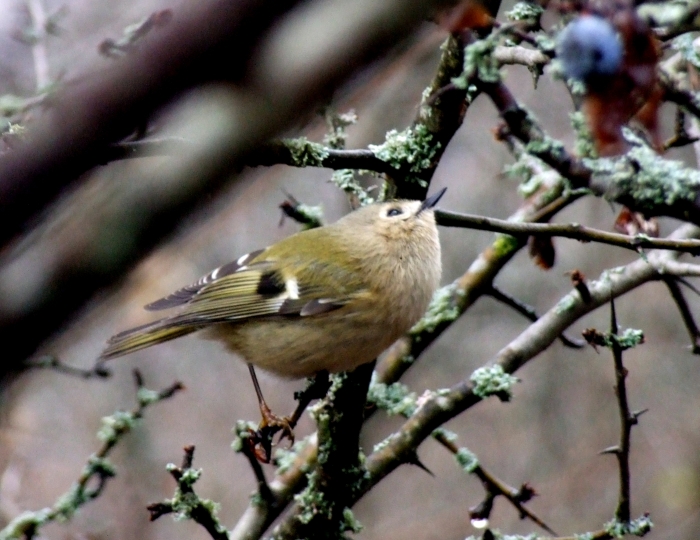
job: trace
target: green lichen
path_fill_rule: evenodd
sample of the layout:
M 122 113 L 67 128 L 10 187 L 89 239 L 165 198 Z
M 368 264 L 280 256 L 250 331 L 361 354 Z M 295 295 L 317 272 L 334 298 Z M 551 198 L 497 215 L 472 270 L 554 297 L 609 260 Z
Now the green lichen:
M 294 166 L 299 167 L 321 167 L 324 159 L 328 158 L 328 152 L 322 144 L 309 141 L 304 137 L 290 139 L 284 139 L 282 142 L 290 152 Z
M 627 535 L 632 535 L 641 537 L 646 535 L 653 528 L 653 524 L 648 514 L 626 523 L 614 519 L 605 524 L 604 528 L 613 538 L 621 538 Z
M 111 477 L 116 476 L 116 470 L 113 464 L 106 458 L 98 456 L 94 454 L 89 457 L 83 472 L 84 475 L 90 475 L 97 474 L 103 477 Z
M 567 294 L 559 300 L 554 309 L 556 314 L 560 315 L 565 313 L 572 309 L 576 306 L 577 302 L 577 297 L 572 294 Z
M 286 448 L 280 445 L 275 448 L 274 455 L 274 463 L 277 468 L 277 474 L 283 474 L 291 469 L 296 464 L 301 450 L 305 448 L 311 436 L 308 436 L 297 442 L 290 448 Z M 301 472 L 307 472 L 311 464 L 304 460 L 302 466 Z
M 388 163 L 395 169 L 419 174 L 433 166 L 433 160 L 440 147 L 439 143 L 433 141 L 434 137 L 424 124 L 418 124 L 402 131 L 392 130 L 386 134 L 385 142 L 380 145 L 369 145 L 369 149 L 374 153 L 377 158 Z M 422 179 L 409 175 L 408 180 L 418 182 L 422 187 L 427 187 L 427 182 Z
M 412 327 L 409 333 L 416 341 L 420 341 L 422 334 L 432 334 L 437 328 L 445 323 L 449 323 L 457 319 L 460 316 L 459 301 L 465 293 L 454 284 L 450 284 L 439 289 L 435 292 L 427 310 L 423 317 Z
M 31 538 L 35 536 L 37 530 L 50 521 L 50 516 L 53 512 L 48 507 L 38 511 L 27 511 L 22 513 L 9 522 L 0 532 L 0 540 L 5 540 L 25 538 Z
M 341 521 L 340 532 L 349 532 L 358 533 L 362 531 L 363 527 L 359 520 L 355 517 L 351 509 L 346 507 L 343 511 L 343 520 Z
M 445 428 L 437 428 L 432 432 L 432 436 L 437 439 L 438 438 L 442 438 L 447 441 L 453 443 L 457 441 L 458 437 L 456 433 Z
M 178 480 L 178 484 L 173 498 L 165 500 L 164 503 L 171 505 L 173 512 L 173 519 L 177 521 L 192 519 L 193 512 L 201 513 L 203 511 L 210 515 L 214 523 L 218 533 L 228 535 L 226 528 L 218 521 L 217 515 L 220 509 L 220 505 L 212 500 L 200 498 L 196 493 L 192 491 L 192 487 L 197 480 L 201 477 L 202 469 L 195 469 L 189 468 L 181 471 L 181 475 Z M 180 468 L 170 462 L 165 468 L 170 472 L 176 470 L 180 471 Z
M 557 43 L 555 39 L 550 35 L 546 33 L 542 32 L 537 32 L 534 37 L 537 48 L 549 56 L 550 56 L 555 52 Z
M 506 18 L 511 21 L 526 21 L 531 20 L 538 21 L 544 10 L 541 6 L 528 2 L 517 2 L 511 10 L 505 13 Z
M 325 116 L 329 131 L 324 137 L 324 144 L 331 148 L 338 149 L 342 149 L 346 147 L 347 133 L 346 128 L 356 123 L 358 118 L 353 110 L 343 113 L 337 113 L 332 107 L 328 107 L 325 112 Z
M 516 179 L 522 182 L 528 181 L 535 173 L 531 164 L 528 159 L 523 159 L 524 154 L 521 153 L 516 161 L 510 164 L 504 164 L 502 171 L 504 176 L 510 179 Z
M 341 169 L 334 172 L 331 177 L 331 181 L 347 194 L 354 198 L 363 206 L 371 204 L 375 201 L 362 186 L 357 179 L 355 170 L 350 169 Z
M 524 198 L 529 198 L 551 186 L 556 186 L 558 189 L 548 189 L 545 193 L 551 193 L 552 198 L 559 196 L 561 192 L 561 177 L 554 171 L 548 167 L 538 158 L 517 149 L 516 150 L 517 160 L 511 164 L 508 164 L 503 167 L 503 173 L 506 177 L 519 180 L 518 192 Z
M 410 391 L 403 383 L 396 382 L 389 385 L 372 381 L 370 385 L 367 397 L 367 401 L 386 411 L 390 416 L 395 415 L 409 417 L 416 411 L 416 394 Z
M 330 520 L 332 516 L 332 504 L 324 498 L 322 491 L 316 488 L 319 482 L 318 475 L 318 471 L 313 471 L 308 476 L 308 482 L 306 488 L 294 497 L 294 498 L 300 509 L 297 515 L 297 519 L 303 524 L 309 524 L 316 516 L 320 515 Z
M 584 160 L 585 164 L 592 169 L 597 180 L 602 178 L 608 187 L 606 197 L 611 200 L 620 202 L 648 215 L 657 215 L 666 209 L 675 207 L 684 214 L 691 211 L 700 192 L 700 171 L 686 167 L 679 161 L 662 158 L 629 130 L 624 130 L 625 137 L 632 146 L 626 155 L 618 158 L 602 158 L 595 160 Z
M 577 155 L 583 158 L 597 158 L 598 155 L 589 125 L 582 111 L 577 111 L 570 114 L 570 121 L 576 135 L 575 149 Z
M 268 507 L 268 504 L 264 498 L 259 491 L 254 491 L 249 497 L 250 505 L 254 507 L 264 509 Z
M 537 540 L 537 534 L 533 533 L 526 535 L 504 535 L 498 532 L 494 535 L 497 540 Z
M 574 534 L 574 536 L 575 540 L 593 540 L 594 538 L 594 534 L 590 532 L 586 532 L 588 533 L 578 534 Z
M 527 180 L 520 183 L 518 187 L 518 193 L 524 198 L 528 198 L 532 196 L 540 190 L 543 184 L 543 176 L 539 175 L 531 175 Z
M 679 51 L 683 58 L 697 68 L 700 68 L 700 52 L 695 44 L 696 34 L 692 33 L 685 33 L 675 38 L 672 42 L 672 49 Z
M 644 343 L 644 339 L 645 340 L 643 331 L 640 329 L 635 329 L 629 328 L 624 330 L 619 334 L 614 337 L 620 347 L 624 350 L 632 348 Z
M 500 257 L 508 255 L 520 248 L 520 241 L 515 237 L 507 234 L 497 233 L 494 241 L 492 247 L 497 257 Z
M 151 404 L 155 403 L 161 400 L 160 393 L 142 386 L 137 389 L 137 400 L 140 406 L 147 406 Z
M 483 82 L 490 83 L 498 83 L 501 79 L 500 66 L 494 54 L 495 49 L 498 44 L 496 36 L 492 35 L 484 39 L 478 40 L 466 46 L 464 50 L 464 56 L 463 71 L 459 76 L 452 79 L 452 84 L 456 87 L 465 90 L 475 78 Z
M 133 413 L 124 411 L 118 411 L 113 414 L 102 418 L 102 424 L 97 434 L 98 439 L 107 444 L 115 444 L 120 435 L 131 430 L 139 419 Z
M 468 449 L 464 447 L 460 447 L 454 457 L 460 467 L 466 472 L 472 474 L 479 466 L 479 462 L 477 456 Z
M 566 150 L 562 142 L 547 136 L 543 136 L 542 138 L 534 139 L 527 143 L 524 149 L 527 153 L 537 157 L 548 155 L 555 155 L 560 154 Z
M 379 452 L 391 444 L 395 440 L 400 436 L 396 433 L 392 433 L 384 439 L 378 443 L 373 446 L 373 452 Z
M 503 367 L 496 363 L 495 365 L 482 367 L 475 370 L 472 374 L 470 378 L 472 385 L 472 392 L 477 396 L 484 399 L 494 394 L 503 401 L 509 400 L 512 396 L 512 387 L 519 380 L 514 376 L 504 372 Z
M 74 482 L 70 489 L 56 500 L 52 513 L 52 518 L 64 523 L 72 519 L 81 506 L 97 497 L 102 489 L 98 487 L 89 491 L 84 484 L 78 482 Z M 108 460 L 97 456 L 93 454 L 89 459 L 82 472 L 80 477 L 89 478 L 95 476 L 103 479 L 116 476 L 116 471 L 112 463 Z
M 80 506 L 81 506 L 90 500 L 87 496 L 83 487 L 76 483 L 74 483 L 69 490 L 57 499 L 54 507 L 54 511 L 57 521 L 62 522 L 66 522 L 73 518 Z
M 619 347 L 623 351 L 637 346 L 644 343 L 645 339 L 643 331 L 639 329 L 633 329 L 626 329 L 617 334 L 605 333 L 595 333 L 596 338 L 595 344 L 603 347 L 612 348 L 615 346 Z
M 689 7 L 694 7 L 691 1 L 685 0 L 667 0 L 667 1 L 655 3 L 651 2 L 647 2 L 639 6 L 637 10 L 640 17 L 647 21 L 653 22 L 654 26 L 660 28 L 677 25 L 689 16 Z
M 251 421 L 238 420 L 233 430 L 233 431 L 236 436 L 231 444 L 231 447 L 234 452 L 238 453 L 242 452 L 245 444 L 247 444 L 246 440 L 250 438 L 257 429 L 257 425 Z

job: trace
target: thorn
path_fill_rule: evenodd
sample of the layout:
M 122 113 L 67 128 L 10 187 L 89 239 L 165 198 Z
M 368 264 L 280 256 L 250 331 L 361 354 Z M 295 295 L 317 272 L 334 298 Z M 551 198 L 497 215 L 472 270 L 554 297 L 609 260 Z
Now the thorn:
M 621 451 L 620 447 L 616 445 L 607 448 L 599 452 L 599 455 L 611 454 L 618 455 Z
M 405 461 L 405 463 L 416 466 L 426 472 L 431 476 L 435 477 L 434 473 L 423 464 L 420 460 L 415 450 Z
M 135 382 L 137 389 L 139 389 L 143 388 L 144 384 L 143 377 L 139 369 L 133 369 L 133 374 Z
M 490 515 L 493 509 L 493 507 L 495 496 L 492 491 L 487 491 L 484 500 L 477 505 L 469 509 L 469 514 L 472 525 L 478 528 L 483 528 L 487 526 Z M 475 521 L 484 523 L 482 527 L 477 527 L 474 523 Z
M 630 416 L 630 420 L 633 424 L 637 424 L 638 422 L 639 417 L 650 410 L 647 408 L 645 408 L 638 411 L 633 411 Z
M 154 503 L 147 506 L 147 510 L 149 511 L 150 515 L 149 520 L 152 522 L 156 520 L 160 517 L 166 514 L 172 513 L 173 511 L 172 505 L 170 505 L 163 503 Z

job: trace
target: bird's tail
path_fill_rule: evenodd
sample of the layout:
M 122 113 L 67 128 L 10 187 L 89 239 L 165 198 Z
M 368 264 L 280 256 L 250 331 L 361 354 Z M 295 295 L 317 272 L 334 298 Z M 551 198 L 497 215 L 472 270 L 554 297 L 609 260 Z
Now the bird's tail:
M 108 345 L 101 354 L 98 360 L 100 361 L 118 357 L 167 341 L 186 335 L 197 330 L 197 327 L 189 326 L 178 326 L 166 323 L 167 320 L 161 320 L 141 326 L 135 327 L 112 336 L 108 341 Z

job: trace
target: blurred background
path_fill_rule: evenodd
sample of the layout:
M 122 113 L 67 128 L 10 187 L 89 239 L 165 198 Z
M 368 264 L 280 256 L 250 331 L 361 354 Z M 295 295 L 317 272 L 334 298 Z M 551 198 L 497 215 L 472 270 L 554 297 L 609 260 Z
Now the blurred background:
M 75 481 L 85 461 L 100 445 L 95 436 L 101 417 L 135 405 L 132 369 L 139 367 L 149 388 L 162 388 L 180 379 L 188 390 L 148 410 L 145 419 L 111 456 L 118 472 L 101 497 L 83 508 L 71 523 L 47 526 L 41 533 L 48 538 L 123 538 L 160 539 L 209 537 L 197 524 L 164 518 L 149 524 L 146 505 L 171 496 L 175 486 L 164 465 L 181 462 L 183 445 L 196 444 L 195 465 L 204 469 L 196 492 L 221 504 L 220 519 L 230 529 L 244 510 L 256 484 L 246 459 L 229 448 L 236 419 L 259 420 L 259 411 L 246 366 L 213 343 L 189 336 L 112 362 L 113 377 L 105 380 L 83 380 L 47 371 L 26 371 L 0 393 L 0 524 L 26 510 L 49 506 Z M 459 444 L 472 449 L 486 469 L 514 487 L 528 481 L 539 495 L 527 506 L 561 535 L 598 529 L 613 516 L 618 496 L 617 465 L 615 458 L 597 454 L 619 440 L 612 357 L 605 351 L 564 349 L 558 342 L 520 371 L 512 403 L 488 399 L 447 425 L 459 435 Z M 281 218 L 279 207 L 289 193 L 305 204 L 321 205 L 329 223 L 351 210 L 345 196 L 329 182 L 330 170 L 275 167 L 244 170 L 230 188 L 183 222 L 177 232 L 115 287 L 101 294 L 43 350 L 72 365 L 90 368 L 108 336 L 153 318 L 142 306 L 194 280 L 211 269 L 298 231 L 299 225 Z M 686 331 L 664 284 L 654 282 L 617 301 L 619 324 L 644 330 L 647 344 L 625 353 L 631 408 L 650 408 L 632 434 L 632 516 L 650 512 L 655 525 L 650 538 L 696 539 L 700 531 L 700 358 L 691 354 Z M 483 490 L 477 479 L 462 472 L 445 449 L 428 439 L 418 453 L 435 477 L 408 465 L 393 473 L 356 505 L 355 514 L 364 527 L 359 539 L 460 539 L 479 532 L 470 525 L 468 509 L 482 501 Z M 349 128 L 348 149 L 381 143 L 388 129 L 402 130 L 412 122 L 422 93 L 434 74 L 445 32 L 427 23 L 406 46 L 338 91 L 333 104 L 340 113 L 354 108 L 359 122 Z M 499 118 L 491 103 L 483 96 L 472 105 L 439 166 L 430 190 L 448 186 L 441 208 L 505 218 L 522 204 L 515 181 L 502 173 L 513 157 L 491 136 Z M 484 297 L 423 355 L 403 380 L 414 392 L 450 386 L 489 360 L 528 325 L 518 314 Z M 176 7 L 164 0 L 117 0 L 107 3 L 78 0 L 40 0 L 47 14 L 65 10 L 59 19 L 60 35 L 46 39 L 51 80 L 69 78 L 90 65 L 108 67 L 113 60 L 98 55 L 98 44 L 156 10 Z M 634 261 L 637 255 L 621 249 L 558 239 L 556 267 L 547 272 L 535 267 L 524 250 L 499 274 L 496 284 L 543 313 L 571 289 L 567 271 L 578 269 L 594 280 L 604 269 Z M 80 188 L 66 195 L 53 209 L 32 242 L 66 242 L 91 222 L 89 218 L 119 187 L 157 174 L 170 159 L 157 157 L 118 162 L 96 169 Z M 37 85 L 31 47 L 17 39 L 32 22 L 25 0 L 3 0 L 0 12 L 0 94 L 32 95 Z M 554 136 L 572 148 L 571 102 L 563 85 L 545 73 L 535 89 L 530 73 L 523 67 L 506 68 L 506 83 Z M 494 238 L 490 233 L 442 229 L 444 284 L 458 277 Z M 619 209 L 588 196 L 556 217 L 610 230 Z M 273 411 L 285 413 L 294 407 L 293 395 L 304 383 L 262 376 L 263 391 Z M 499 498 L 490 524 L 508 534 L 542 533 Z M 379 413 L 365 427 L 361 440 L 367 453 L 402 422 Z M 195 139 L 201 134 L 172 126 L 170 120 L 190 113 L 205 100 L 184 99 L 161 117 L 159 125 Z M 577 337 L 584 328 L 608 329 L 609 311 L 602 308 L 575 325 L 569 333 Z M 321 142 L 326 129 L 323 117 L 311 117 L 296 131 Z M 314 429 L 307 417 L 296 430 L 299 439 Z M 691 151 L 670 153 L 695 167 Z M 673 113 L 664 109 L 665 135 L 670 135 Z M 674 222 L 662 220 L 662 235 L 674 229 Z M 694 313 L 700 313 L 700 301 L 689 296 Z M 501 13 L 514 3 L 504 1 Z

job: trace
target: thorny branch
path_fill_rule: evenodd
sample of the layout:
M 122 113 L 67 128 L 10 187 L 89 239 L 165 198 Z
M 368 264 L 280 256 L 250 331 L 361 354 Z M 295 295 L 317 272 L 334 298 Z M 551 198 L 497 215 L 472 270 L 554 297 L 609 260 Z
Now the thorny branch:
M 567 236 L 581 240 L 597 241 L 637 250 L 641 248 L 696 251 L 698 242 L 681 236 L 698 237 L 697 229 L 684 227 L 671 239 L 654 239 L 613 234 L 569 225 L 536 224 L 528 230 L 529 225 L 519 229 L 499 229 L 519 237 L 513 239 L 501 237 L 479 257 L 468 272 L 445 290 L 444 299 L 457 313 L 450 318 L 437 318 L 424 324 L 390 353 L 378 373 L 387 381 L 397 379 L 408 367 L 396 367 L 398 361 L 416 357 L 481 295 L 493 290 L 492 281 L 499 271 L 524 244 L 522 236 L 539 234 Z M 590 300 L 584 303 L 573 291 L 499 353 L 494 362 L 504 375 L 513 373 L 556 339 L 575 320 L 604 303 L 611 296 L 616 297 L 648 281 L 662 279 L 667 276 L 698 275 L 700 266 L 676 263 L 677 253 L 653 253 L 645 260 L 633 262 L 614 275 L 608 274 L 589 284 Z M 367 464 L 368 481 L 348 495 L 348 507 L 380 480 L 401 464 L 411 462 L 420 443 L 444 422 L 475 404 L 486 396 L 477 392 L 478 384 L 466 379 L 447 391 L 430 395 L 389 444 L 368 457 Z M 422 112 L 433 105 L 450 104 L 445 110 L 436 109 L 418 118 L 415 125 L 428 126 L 441 148 L 431 157 L 432 163 L 417 174 L 424 184 L 404 182 L 406 172 L 376 161 L 376 156 L 364 150 L 340 152 L 323 157 L 330 168 L 354 168 L 361 164 L 373 165 L 364 168 L 381 171 L 397 183 L 399 195 L 421 198 L 447 143 L 461 123 L 464 111 L 464 94 L 451 91 L 423 103 Z M 526 144 L 530 153 L 537 156 L 577 187 L 591 187 L 592 172 L 583 162 L 556 145 L 540 145 L 537 150 L 530 142 L 548 142 L 543 130 L 520 107 L 504 85 L 474 81 L 495 103 L 510 132 Z M 247 511 L 232 536 L 262 533 L 305 481 L 303 470 L 317 459 L 317 447 L 311 439 L 293 465 L 268 485 L 256 472 L 261 491 L 269 489 L 269 496 L 261 508 Z M 573 200 L 561 197 L 555 209 L 542 198 L 514 216 L 519 220 L 547 218 Z M 107 161 L 129 157 L 135 149 L 161 155 L 157 145 L 122 143 L 111 147 L 99 158 Z M 510 51 L 497 50 L 503 64 L 507 62 L 506 54 L 512 54 L 515 62 L 528 65 L 543 62 L 542 58 L 519 49 Z M 281 146 L 257 159 L 285 162 L 293 160 L 288 148 Z M 292 534 L 297 533 L 293 519 L 299 517 L 302 505 L 297 505 L 288 519 L 283 520 L 279 530 Z M 192 451 L 175 476 L 179 485 L 191 465 Z M 629 505 L 624 509 L 622 491 L 617 519 L 629 521 Z M 459 65 L 462 46 L 452 44 L 451 61 Z M 693 95 L 673 94 L 673 89 L 667 93 L 667 99 L 688 100 Z M 489 220 L 488 227 L 512 227 L 512 223 Z M 449 83 L 452 76 L 447 70 L 435 91 Z M 563 192 L 560 184 L 550 185 L 547 200 L 551 201 L 552 192 Z M 598 531 L 591 538 L 611 538 L 609 531 Z M 211 524 L 207 529 L 212 536 L 225 534 Z M 694 114 L 692 98 L 684 107 Z M 333 521 L 338 522 L 337 508 L 333 508 Z
M 26 512 L 13 519 L 4 529 L 0 530 L 0 538 L 6 540 L 23 538 L 27 540 L 36 537 L 43 526 L 57 520 L 66 520 L 73 516 L 81 506 L 98 497 L 102 492 L 110 478 L 116 475 L 114 467 L 107 458 L 113 449 L 143 416 L 145 409 L 154 404 L 169 398 L 185 387 L 179 381 L 160 391 L 149 390 L 144 386 L 141 374 L 135 369 L 134 374 L 137 391 L 137 406 L 130 412 L 119 411 L 102 419 L 102 426 L 97 436 L 104 442 L 99 450 L 91 456 L 80 475 L 69 491 L 50 508 L 34 512 Z
M 471 510 L 471 519 L 488 519 L 492 508 L 493 499 L 499 495 L 505 498 L 519 511 L 522 518 L 526 517 L 551 534 L 556 534 L 548 525 L 523 504 L 536 495 L 535 491 L 525 484 L 518 489 L 509 486 L 482 467 L 477 462 L 470 470 L 482 483 L 487 493 L 487 504 Z M 460 449 L 453 441 L 446 437 L 443 431 L 439 430 L 433 433 L 433 437 L 456 457 L 460 454 Z
M 673 299 L 677 306 L 687 330 L 691 341 L 692 349 L 693 354 L 700 354 L 700 330 L 695 321 L 694 317 L 679 285 L 679 281 L 672 278 L 664 280 L 664 281 Z
M 510 307 L 525 317 L 532 322 L 535 322 L 539 317 L 533 308 L 514 297 L 506 293 L 498 287 L 492 285 L 491 289 L 486 293 L 496 300 Z M 563 333 L 559 338 L 564 346 L 575 349 L 579 349 L 585 346 L 585 342 L 578 340 L 572 338 Z
M 191 519 L 203 527 L 214 540 L 225 540 L 229 538 L 228 533 L 216 516 L 216 506 L 212 501 L 199 499 L 192 486 L 200 478 L 201 470 L 192 469 L 193 458 L 195 446 L 186 446 L 184 450 L 184 455 L 182 464 L 179 468 L 172 464 L 168 465 L 168 470 L 177 483 L 176 495 L 172 499 L 149 505 L 150 520 L 154 521 L 164 515 L 172 513 Z

